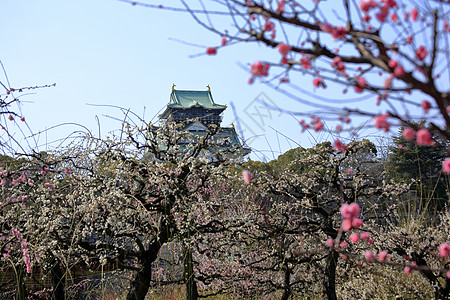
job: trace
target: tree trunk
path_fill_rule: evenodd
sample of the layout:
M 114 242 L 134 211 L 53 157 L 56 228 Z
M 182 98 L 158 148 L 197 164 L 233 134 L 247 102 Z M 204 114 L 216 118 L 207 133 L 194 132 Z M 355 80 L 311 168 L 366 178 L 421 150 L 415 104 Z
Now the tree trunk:
M 197 300 L 198 298 L 198 294 L 197 285 L 195 279 L 193 267 L 192 251 L 191 251 L 190 247 L 185 245 L 183 248 L 183 255 L 184 271 L 183 275 L 185 283 L 186 289 L 186 300 Z
M 323 290 L 324 294 L 328 300 L 337 300 L 336 291 L 335 281 L 336 277 L 336 269 L 337 265 L 338 253 L 332 250 L 326 258 L 326 262 L 323 286 Z
M 159 249 L 154 253 L 144 253 L 139 260 L 142 267 L 139 271 L 137 271 L 136 275 L 133 281 L 132 281 L 130 289 L 126 299 L 129 300 L 143 300 L 148 292 L 150 285 L 152 272 L 151 274 L 151 265 L 156 259 Z
M 144 300 L 145 297 L 150 287 L 151 279 L 151 270 L 152 264 L 157 258 L 159 252 L 163 244 L 167 243 L 173 232 L 175 227 L 172 218 L 161 217 L 159 223 L 159 227 L 158 238 L 153 241 L 148 247 L 148 249 L 141 254 L 138 259 L 141 266 L 141 269 L 137 272 L 135 277 L 131 284 L 130 289 L 127 295 L 127 300 Z
M 291 294 L 290 278 L 291 276 L 290 270 L 288 267 L 287 263 L 286 261 L 283 265 L 284 273 L 284 290 L 282 295 L 281 300 L 287 300 L 290 298 Z
M 56 258 L 52 257 L 52 262 L 51 260 L 52 267 L 50 272 L 53 290 L 52 297 L 53 300 L 64 300 L 65 298 L 65 291 L 64 287 L 65 279 L 58 260 Z
M 24 279 L 24 275 L 23 266 L 19 265 L 16 265 L 15 267 L 16 285 L 17 289 L 16 290 L 15 299 L 18 300 L 25 300 L 26 298 L 26 291 Z

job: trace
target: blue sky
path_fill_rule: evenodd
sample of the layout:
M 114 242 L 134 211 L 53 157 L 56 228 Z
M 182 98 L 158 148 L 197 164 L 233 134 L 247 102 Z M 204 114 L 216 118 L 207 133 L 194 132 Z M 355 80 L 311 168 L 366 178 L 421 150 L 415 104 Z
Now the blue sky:
M 113 130 L 120 128 L 120 122 L 108 117 L 122 118 L 123 114 L 117 109 L 86 105 L 115 105 L 127 108 L 149 121 L 168 103 L 171 87 L 174 82 L 177 89 L 202 90 L 209 84 L 216 103 L 229 105 L 225 113 L 223 125 L 228 125 L 235 119 L 229 103 L 233 102 L 239 117 L 244 136 L 255 150 L 254 159 L 262 159 L 264 153 L 267 159 L 271 159 L 292 147 L 307 146 L 331 138 L 327 133 L 316 134 L 302 133 L 298 121 L 299 117 L 267 110 L 254 100 L 258 98 L 285 109 L 296 111 L 305 111 L 310 109 L 262 84 L 248 85 L 249 73 L 241 67 L 260 58 L 278 58 L 279 54 L 275 50 L 256 45 L 241 45 L 220 49 L 216 56 L 194 55 L 205 53 L 205 46 L 218 46 L 221 38 L 198 25 L 188 14 L 139 7 L 113 0 L 79 0 L 75 1 L 25 0 L 9 0 L 2 3 L 3 16 L 0 20 L 0 31 L 3 38 L 0 56 L 6 70 L 11 86 L 15 88 L 56 83 L 56 87 L 34 90 L 35 94 L 23 96 L 21 109 L 32 131 L 36 133 L 62 123 L 72 122 L 82 124 L 98 135 L 99 130 L 96 116 L 100 121 L 100 131 L 103 137 Z M 40 150 L 56 146 L 55 141 L 82 127 L 65 125 L 38 135 Z M 298 85 L 311 90 L 311 79 L 299 80 Z M 6 82 L 3 75 L 1 81 Z

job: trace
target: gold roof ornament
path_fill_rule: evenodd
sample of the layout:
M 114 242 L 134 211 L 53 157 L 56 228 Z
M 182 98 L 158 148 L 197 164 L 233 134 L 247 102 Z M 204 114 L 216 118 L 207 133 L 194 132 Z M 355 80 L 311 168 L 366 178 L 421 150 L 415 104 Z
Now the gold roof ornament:
M 234 123 L 231 123 L 231 127 L 234 128 L 235 128 Z
M 207 91 L 210 91 L 210 85 L 208 83 L 207 87 Z
M 175 89 L 175 86 L 177 85 L 173 84 L 172 87 L 172 91 L 176 90 Z

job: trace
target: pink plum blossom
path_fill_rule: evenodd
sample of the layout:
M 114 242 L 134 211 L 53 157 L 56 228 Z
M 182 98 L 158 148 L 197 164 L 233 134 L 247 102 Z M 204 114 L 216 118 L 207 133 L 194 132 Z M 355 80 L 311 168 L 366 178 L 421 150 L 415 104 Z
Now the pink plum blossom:
M 301 63 L 303 68 L 306 69 L 311 69 L 312 67 L 310 57 L 309 55 L 304 55 L 300 60 Z
M 426 100 L 422 100 L 421 105 L 421 106 L 423 109 L 425 114 L 427 114 L 430 108 L 431 108 L 431 104 L 430 102 Z
M 260 62 L 262 61 L 256 61 L 258 62 L 254 62 L 250 67 L 250 72 L 255 76 L 268 76 L 268 74 L 269 64 L 265 63 Z
M 357 233 L 353 233 L 349 236 L 349 240 L 353 243 L 354 243 L 358 242 L 359 238 L 359 235 Z
M 450 158 L 446 158 L 443 163 L 442 166 L 443 169 L 443 173 L 447 175 L 450 174 Z
M 251 182 L 251 176 L 249 171 L 247 170 L 243 170 L 242 173 L 243 178 L 245 183 L 248 184 Z
M 375 0 L 364 0 L 360 1 L 360 9 L 365 12 L 367 12 L 371 9 L 375 8 L 379 5 L 378 4 Z
M 398 65 L 399 66 L 395 67 L 394 72 L 395 76 L 400 77 L 404 76 L 405 74 L 405 72 L 402 66 Z
M 206 53 L 209 55 L 215 55 L 217 53 L 217 49 L 214 47 L 207 47 L 206 49 Z
M 353 203 L 349 204 L 345 203 L 340 207 L 340 212 L 343 217 L 343 218 L 347 219 L 351 219 L 350 220 L 355 218 L 359 215 L 360 211 L 360 208 L 358 204 L 357 203 Z
M 409 127 L 408 127 L 404 129 L 402 133 L 403 138 L 408 141 L 413 141 L 416 135 L 416 134 L 415 130 Z
M 277 47 L 277 48 L 279 52 L 282 56 L 285 56 L 290 52 L 291 48 L 289 45 L 283 43 L 279 43 Z
M 416 134 L 416 140 L 417 144 L 422 145 L 431 145 L 433 144 L 433 140 L 431 135 L 428 130 L 429 129 L 424 128 L 419 130 L 418 130 Z
M 351 219 L 344 219 L 342 222 L 341 227 L 344 232 L 346 232 L 352 229 L 352 223 Z
M 336 139 L 335 142 L 335 147 L 338 151 L 342 151 L 347 149 L 347 146 L 338 139 Z
M 380 262 L 384 262 L 386 259 L 388 254 L 387 251 L 382 251 L 378 253 L 378 261 Z
M 368 232 L 363 232 L 360 234 L 360 238 L 363 239 L 369 239 L 370 235 L 370 233 Z
M 421 45 L 422 46 L 419 46 L 416 52 L 416 58 L 420 61 L 422 61 L 427 57 L 425 56 L 429 53 L 428 52 L 425 47 Z
M 365 251 L 365 254 L 364 254 L 367 261 L 371 261 L 375 260 L 375 256 L 373 252 L 369 250 Z
M 413 21 L 417 21 L 418 16 L 418 12 L 417 8 L 413 8 L 411 11 L 411 17 Z
M 383 129 L 387 132 L 388 131 L 391 124 L 387 121 L 387 118 L 390 116 L 386 113 L 379 115 L 374 117 L 374 123 L 375 127 L 379 129 Z
M 443 258 L 450 256 L 450 244 L 446 242 L 445 242 L 441 244 L 438 249 L 439 251 L 440 257 Z
M 358 218 L 354 218 L 352 221 L 352 227 L 356 229 L 360 228 L 362 226 L 363 222 L 362 220 Z

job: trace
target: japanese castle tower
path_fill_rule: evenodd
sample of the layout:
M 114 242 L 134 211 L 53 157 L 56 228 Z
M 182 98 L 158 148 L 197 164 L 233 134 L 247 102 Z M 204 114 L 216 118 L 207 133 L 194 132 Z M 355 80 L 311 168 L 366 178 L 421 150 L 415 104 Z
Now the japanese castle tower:
M 195 137 L 200 137 L 206 135 L 209 130 L 217 129 L 216 133 L 212 138 L 212 144 L 205 154 L 212 157 L 218 152 L 225 153 L 226 157 L 241 159 L 250 153 L 251 149 L 241 143 L 233 125 L 230 127 L 221 127 L 222 118 L 222 114 L 228 106 L 215 103 L 208 84 L 206 91 L 184 90 L 176 90 L 173 84 L 170 96 L 169 103 L 164 111 L 159 117 L 162 122 L 170 121 L 175 123 L 180 131 L 188 131 Z M 180 141 L 179 144 L 182 147 L 193 141 Z M 157 129 L 151 125 L 148 131 L 152 132 L 152 128 Z

